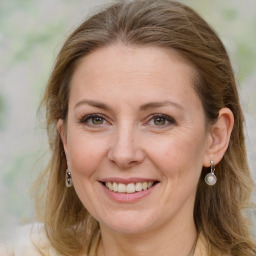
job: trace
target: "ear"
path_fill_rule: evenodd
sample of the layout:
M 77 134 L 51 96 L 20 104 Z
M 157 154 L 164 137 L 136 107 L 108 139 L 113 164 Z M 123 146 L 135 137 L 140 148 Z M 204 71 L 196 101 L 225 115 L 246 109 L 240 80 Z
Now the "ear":
M 63 145 L 63 146 L 65 153 L 67 161 L 69 161 L 68 156 L 67 138 L 66 132 L 64 127 L 64 123 L 63 119 L 59 119 L 57 123 L 57 129 L 61 137 L 61 138 Z
M 227 149 L 229 144 L 230 138 L 234 123 L 234 117 L 232 111 L 228 108 L 222 108 L 219 112 L 219 116 L 216 122 L 210 126 L 209 131 L 207 142 L 207 146 L 206 153 L 204 159 L 203 165 L 206 167 L 210 167 L 210 161 L 212 160 L 216 165 L 220 162 L 224 155 Z

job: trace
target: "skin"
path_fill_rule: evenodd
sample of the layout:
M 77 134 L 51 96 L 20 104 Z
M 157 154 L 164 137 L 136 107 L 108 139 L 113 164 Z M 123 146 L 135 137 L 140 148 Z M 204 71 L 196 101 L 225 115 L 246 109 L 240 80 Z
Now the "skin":
M 71 85 L 67 123 L 59 119 L 58 130 L 61 134 L 68 164 L 72 172 L 72 178 L 76 192 L 86 209 L 99 221 L 102 234 L 102 240 L 99 247 L 98 255 L 110 256 L 121 255 L 173 255 L 188 256 L 197 236 L 193 215 L 194 202 L 199 178 L 203 166 L 209 166 L 211 159 L 217 164 L 221 159 L 227 147 L 233 124 L 233 116 L 230 110 L 225 108 L 221 110 L 218 121 L 212 126 L 207 125 L 202 104 L 192 85 L 195 70 L 191 65 L 175 53 L 154 47 L 134 48 L 121 45 L 114 45 L 99 49 L 82 59 L 74 72 Z M 150 179 L 158 182 L 147 196 L 134 202 L 117 202 L 107 195 L 101 182 L 112 177 L 126 179 L 133 178 Z M 89 118 L 88 114 L 100 114 L 99 118 Z M 171 118 L 158 118 L 154 114 L 163 114 Z

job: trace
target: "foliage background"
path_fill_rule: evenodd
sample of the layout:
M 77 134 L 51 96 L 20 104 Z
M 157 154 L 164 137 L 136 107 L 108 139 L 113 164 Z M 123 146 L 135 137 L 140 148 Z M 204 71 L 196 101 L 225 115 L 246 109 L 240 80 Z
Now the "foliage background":
M 38 115 L 37 110 L 45 85 L 56 55 L 64 40 L 74 27 L 78 24 L 89 14 L 96 11 L 101 4 L 109 3 L 109 0 L 76 0 L 72 1 L 64 0 L 0 0 L 0 236 L 6 236 L 9 230 L 18 225 L 29 222 L 34 221 L 33 202 L 30 198 L 29 190 L 34 180 L 43 169 L 47 160 L 47 139 L 44 132 L 44 120 L 42 115 Z M 214 0 L 183 0 L 189 5 L 198 11 L 214 28 L 219 33 L 231 56 L 239 87 L 241 99 L 245 113 L 247 125 L 247 141 L 249 161 L 254 177 L 256 177 L 256 53 L 256 0 Z M 256 213 L 252 212 L 253 217 L 256 218 Z

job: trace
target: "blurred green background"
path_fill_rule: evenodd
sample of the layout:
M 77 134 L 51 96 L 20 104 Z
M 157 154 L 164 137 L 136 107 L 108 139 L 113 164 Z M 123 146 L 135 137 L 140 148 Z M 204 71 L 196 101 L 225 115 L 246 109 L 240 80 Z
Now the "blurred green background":
M 34 221 L 33 202 L 30 198 L 29 190 L 38 174 L 44 167 L 47 160 L 47 139 L 45 135 L 43 115 L 38 115 L 37 111 L 41 97 L 56 55 L 64 40 L 74 27 L 82 21 L 84 17 L 98 9 L 101 4 L 111 2 L 107 0 L 76 0 L 72 1 L 64 0 L 0 0 L 0 236 L 4 236 L 11 228 L 24 223 Z M 256 50 L 256 0 L 188 0 L 182 2 L 186 3 L 198 11 L 213 27 L 217 31 L 230 53 L 238 82 L 241 99 L 245 113 L 247 125 L 247 136 L 248 156 L 254 178 L 256 178 Z

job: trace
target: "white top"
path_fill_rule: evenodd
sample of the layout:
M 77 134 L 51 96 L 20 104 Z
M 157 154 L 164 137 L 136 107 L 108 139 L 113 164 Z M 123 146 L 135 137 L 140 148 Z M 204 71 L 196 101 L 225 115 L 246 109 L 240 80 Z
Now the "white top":
M 48 256 L 57 256 L 59 255 L 51 245 L 45 233 L 43 224 L 26 225 L 18 228 L 13 236 L 6 242 L 0 246 L 0 256 L 43 256 L 41 255 Z
M 13 237 L 7 243 L 0 245 L 0 256 L 61 256 L 52 246 L 49 241 L 46 235 L 43 224 L 40 224 L 36 224 L 23 226 L 18 228 Z M 195 250 L 193 256 L 208 256 L 206 248 L 206 241 L 201 233 L 198 238 Z M 224 256 L 221 252 L 219 255 Z

